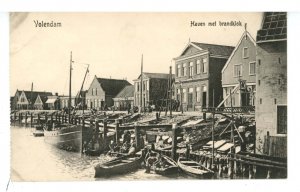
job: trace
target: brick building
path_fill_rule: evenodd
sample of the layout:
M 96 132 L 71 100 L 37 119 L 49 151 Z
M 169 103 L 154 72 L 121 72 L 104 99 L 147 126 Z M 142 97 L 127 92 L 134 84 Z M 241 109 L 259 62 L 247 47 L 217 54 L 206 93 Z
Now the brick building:
M 169 78 L 170 76 L 169 74 L 161 73 L 152 73 L 144 72 L 143 75 L 143 85 L 141 88 L 141 75 L 135 80 L 134 81 L 134 106 L 139 106 L 137 107 L 143 106 L 145 107 L 149 105 L 154 105 L 158 106 L 161 105 L 162 100 L 167 98 L 167 94 Z M 142 102 L 141 100 L 140 93 L 141 95 L 141 90 L 139 89 L 142 89 Z
M 191 111 L 200 110 L 202 107 L 213 106 L 213 91 L 214 93 L 214 101 L 215 107 L 222 99 L 221 71 L 232 52 L 235 47 L 221 45 L 217 45 L 193 42 L 189 42 L 184 49 L 180 55 L 180 56 L 175 58 L 175 97 L 178 101 L 182 102 L 183 109 Z
M 86 94 L 86 104 L 88 109 L 94 108 L 97 109 L 103 109 L 104 106 L 110 107 L 114 105 L 113 99 L 125 86 L 130 85 L 131 85 L 127 80 L 113 79 L 101 78 L 97 78 L 97 76 L 95 76 Z
M 250 106 L 248 105 L 255 106 L 256 78 L 256 45 L 255 41 L 249 33 L 246 30 L 242 35 L 237 45 L 230 56 L 222 70 L 222 78 L 223 98 L 228 98 L 224 103 L 224 107 L 229 107 L 232 105 L 233 107 Z M 237 87 L 238 85 L 242 85 L 241 87 Z M 231 98 L 229 97 L 231 92 Z
M 256 122 L 256 153 L 265 154 L 272 156 L 283 157 L 287 157 L 287 16 L 286 12 L 269 12 L 264 14 L 263 21 L 260 29 L 257 34 L 257 75 L 256 112 L 255 116 Z

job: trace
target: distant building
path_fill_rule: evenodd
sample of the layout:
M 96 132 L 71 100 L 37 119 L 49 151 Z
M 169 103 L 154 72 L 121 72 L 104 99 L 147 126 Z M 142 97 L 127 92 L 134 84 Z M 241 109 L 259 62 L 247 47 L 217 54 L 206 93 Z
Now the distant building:
M 224 103 L 224 107 L 230 107 L 231 105 L 234 107 L 251 106 L 255 106 L 256 78 L 256 45 L 255 41 L 249 33 L 246 30 L 241 37 L 237 45 L 230 56 L 222 70 L 222 80 L 223 94 L 223 98 L 228 98 Z M 241 86 L 235 89 L 237 85 L 241 85 Z M 229 97 L 231 92 L 231 98 Z
M 52 96 L 48 96 L 47 99 L 46 103 L 47 105 L 47 109 L 52 110 L 60 110 L 60 103 L 59 98 L 57 92 L 56 94 Z
M 130 85 L 131 85 L 127 80 L 113 79 L 101 78 L 97 78 L 97 76 L 95 76 L 86 94 L 86 104 L 88 109 L 94 108 L 99 109 L 103 109 L 105 106 L 110 107 L 114 105 L 113 99 L 125 86 Z
M 257 79 L 256 86 L 257 84 L 256 103 L 255 115 L 256 123 L 256 153 L 265 154 L 278 157 L 287 157 L 287 12 L 266 12 L 264 15 L 261 27 L 257 34 Z
M 46 92 L 28 91 L 21 91 L 17 90 L 12 103 L 13 109 L 39 109 L 37 110 L 47 109 L 46 101 L 48 96 L 52 96 L 52 93 L 50 92 Z
M 141 106 L 147 107 L 149 105 L 161 105 L 164 99 L 167 99 L 167 95 L 168 85 L 170 75 L 169 74 L 161 73 L 153 73 L 143 72 L 143 82 L 141 87 L 141 75 L 135 80 L 134 81 L 134 106 L 140 107 Z M 141 88 L 142 90 L 142 101 L 141 98 Z M 174 77 L 173 74 L 172 77 Z
M 60 109 L 69 108 L 69 96 L 63 96 L 65 95 L 61 96 L 58 97 L 59 101 Z M 75 105 L 75 98 L 73 95 L 71 98 L 71 106 L 74 107 Z
M 115 111 L 116 110 L 127 110 L 128 108 L 131 109 L 133 107 L 134 103 L 134 86 L 132 85 L 127 85 L 121 90 L 115 98 L 113 98 L 114 102 Z
M 217 45 L 193 42 L 189 42 L 178 57 L 175 58 L 175 89 L 176 99 L 182 103 L 184 110 L 192 111 L 199 110 L 203 107 L 213 106 L 213 102 L 216 107 L 222 100 L 222 92 L 221 75 L 221 71 L 232 52 L 235 47 L 221 45 Z M 214 103 L 213 100 L 213 94 L 214 96 Z

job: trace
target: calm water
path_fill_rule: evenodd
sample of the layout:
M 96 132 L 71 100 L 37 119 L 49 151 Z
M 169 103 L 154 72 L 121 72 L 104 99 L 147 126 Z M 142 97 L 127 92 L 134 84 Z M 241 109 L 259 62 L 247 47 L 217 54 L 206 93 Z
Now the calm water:
M 29 128 L 11 127 L 11 176 L 13 181 L 60 181 L 83 180 L 87 181 L 96 180 L 102 180 L 94 178 L 94 166 L 99 163 L 111 160 L 113 157 L 102 155 L 98 157 L 83 156 L 79 153 L 69 152 L 58 149 L 44 142 L 44 137 L 34 137 L 32 134 L 33 129 Z M 191 178 L 178 174 L 166 177 L 154 174 L 146 174 L 144 169 L 139 170 L 125 175 L 121 175 L 108 178 L 106 179 L 121 180 L 132 180 L 139 179 L 143 180 L 170 179 L 180 179 Z

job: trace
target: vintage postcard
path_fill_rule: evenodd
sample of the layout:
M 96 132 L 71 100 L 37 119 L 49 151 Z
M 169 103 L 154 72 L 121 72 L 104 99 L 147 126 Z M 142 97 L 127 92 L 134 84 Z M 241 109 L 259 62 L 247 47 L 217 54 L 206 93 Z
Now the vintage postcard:
M 287 23 L 287 12 L 182 13 L 56 13 L 14 12 L 9 15 L 10 29 L 10 71 L 11 171 L 11 181 L 92 181 L 115 180 L 160 180 L 283 179 L 287 178 Z

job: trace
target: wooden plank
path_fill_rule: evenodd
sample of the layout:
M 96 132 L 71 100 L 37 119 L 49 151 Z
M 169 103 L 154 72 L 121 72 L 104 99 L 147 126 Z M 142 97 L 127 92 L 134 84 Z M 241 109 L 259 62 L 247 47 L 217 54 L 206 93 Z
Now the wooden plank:
M 228 157 L 228 160 L 231 160 L 240 162 L 253 165 L 265 167 L 272 168 L 283 169 L 287 169 L 287 167 L 278 166 L 272 165 L 261 163 L 250 161 L 249 161 L 238 159 Z
M 229 155 L 234 156 L 238 158 L 241 158 L 252 161 L 266 163 L 271 164 L 279 166 L 285 166 L 286 168 L 287 164 L 285 163 L 277 162 L 275 161 L 262 159 L 254 157 L 247 156 L 238 154 L 229 153 Z

